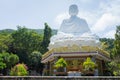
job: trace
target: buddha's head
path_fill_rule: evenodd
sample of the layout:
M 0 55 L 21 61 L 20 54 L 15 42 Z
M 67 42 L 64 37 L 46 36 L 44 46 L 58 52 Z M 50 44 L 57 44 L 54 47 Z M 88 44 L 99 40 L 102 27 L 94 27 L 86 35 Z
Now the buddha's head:
M 79 11 L 77 5 L 74 4 L 70 6 L 69 9 L 69 13 L 72 17 L 73 16 L 77 15 Z

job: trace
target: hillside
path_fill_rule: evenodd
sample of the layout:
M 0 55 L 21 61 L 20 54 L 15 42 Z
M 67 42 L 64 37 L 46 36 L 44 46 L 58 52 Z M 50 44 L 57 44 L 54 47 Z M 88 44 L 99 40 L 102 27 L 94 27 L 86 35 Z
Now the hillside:
M 12 33 L 16 30 L 10 29 L 2 29 L 4 30 L 0 30 L 0 33 Z M 42 29 L 30 29 L 28 30 L 32 30 L 38 33 L 39 34 L 43 34 L 44 32 L 44 30 Z M 57 30 L 55 29 L 52 30 L 52 35 L 53 35 L 57 34 Z
M 15 31 L 16 30 L 10 29 L 2 29 L 4 30 L 0 30 L 0 33 L 11 33 Z
M 39 34 L 44 34 L 44 30 L 42 29 L 29 29 L 32 30 L 38 33 Z M 53 35 L 57 34 L 57 30 L 55 29 L 52 30 L 52 35 Z

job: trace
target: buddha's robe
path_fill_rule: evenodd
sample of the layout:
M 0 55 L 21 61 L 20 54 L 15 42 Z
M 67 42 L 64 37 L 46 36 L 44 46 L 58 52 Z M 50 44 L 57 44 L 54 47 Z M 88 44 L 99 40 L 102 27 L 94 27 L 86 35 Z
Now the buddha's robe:
M 90 32 L 90 30 L 87 23 L 84 19 L 80 19 L 80 18 L 76 16 L 72 16 L 68 19 L 63 20 L 63 21 L 59 30 L 59 32 L 68 33 L 66 34 L 80 35 L 84 33 L 86 33 Z

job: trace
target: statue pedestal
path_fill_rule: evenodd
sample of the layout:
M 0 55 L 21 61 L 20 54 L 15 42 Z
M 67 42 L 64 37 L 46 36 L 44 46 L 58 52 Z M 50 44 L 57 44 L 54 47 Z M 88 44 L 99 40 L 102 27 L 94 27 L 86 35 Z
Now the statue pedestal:
M 69 47 L 75 45 L 76 45 L 80 47 L 85 46 L 89 46 L 100 47 L 100 43 L 98 39 L 99 38 L 93 35 L 91 35 L 87 36 L 89 35 L 84 35 L 84 38 L 83 36 L 79 36 L 67 35 L 61 35 L 63 36 L 59 35 L 56 35 L 52 37 L 51 40 L 51 41 L 48 48 L 49 50 L 52 49 L 62 47 Z

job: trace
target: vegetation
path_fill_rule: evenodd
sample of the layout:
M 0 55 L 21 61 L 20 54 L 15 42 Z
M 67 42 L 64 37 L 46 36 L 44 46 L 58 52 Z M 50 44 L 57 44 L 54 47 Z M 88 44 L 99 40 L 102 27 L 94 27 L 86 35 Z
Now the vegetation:
M 114 57 L 117 59 L 113 59 L 109 64 L 109 69 L 112 73 L 112 74 L 116 76 L 120 76 L 120 57 Z
M 16 31 L 17 30 L 9 29 L 2 29 L 4 30 L 0 30 L 0 34 L 10 34 Z M 28 29 L 29 31 L 33 31 L 39 34 L 43 35 L 44 33 L 44 29 Z M 57 34 L 57 29 L 52 29 L 52 35 L 53 35 Z
M 64 72 L 64 68 L 66 68 L 67 64 L 67 62 L 62 58 L 58 59 L 59 60 L 55 63 L 55 67 L 56 67 L 58 72 Z
M 89 76 L 93 76 L 94 75 L 94 71 L 96 66 L 95 62 L 92 61 L 90 57 L 87 57 L 86 61 L 83 63 L 84 71 L 84 75 Z
M 7 51 L 9 50 L 9 47 L 12 41 L 12 38 L 10 34 L 7 34 L 3 33 L 5 34 L 1 33 L 0 36 L 0 52 Z
M 57 70 L 57 71 L 58 74 L 55 75 L 59 76 L 66 76 L 66 73 L 64 73 L 65 71 L 66 65 L 67 67 L 67 63 L 63 58 L 59 58 L 55 64 L 56 65 L 54 65 Z M 59 74 L 59 72 L 60 72 L 60 73 Z M 63 72 L 63 73 L 62 74 L 62 72 Z
M 28 29 L 23 27 L 23 28 L 19 26 L 18 25 L 18 30 L 11 34 L 13 39 L 13 42 L 12 40 L 10 51 L 13 53 L 17 54 L 19 56 L 20 60 L 20 62 L 24 62 L 26 64 L 30 64 L 28 63 L 29 61 L 29 57 L 28 59 L 29 54 L 33 52 L 35 50 L 40 51 L 40 45 L 42 40 L 42 36 L 33 31 L 29 31 Z
M 30 70 L 34 70 L 42 75 L 41 71 L 43 70 L 43 64 L 41 63 L 42 55 L 39 51 L 33 51 L 29 56 L 29 64 L 30 68 L 29 66 Z
M 10 70 L 12 66 L 13 66 L 17 63 L 19 62 L 19 57 L 15 54 L 5 52 L 1 52 L 3 53 L 0 53 L 0 64 L 1 68 L 0 68 L 3 75 L 6 75 L 7 74 L 7 70 Z
M 110 52 L 114 47 L 114 39 L 110 38 L 100 38 L 100 41 L 105 45 L 107 46 L 105 48 L 103 48 L 109 52 Z M 109 50 L 110 50 L 110 51 L 109 51 Z
M 113 58 L 114 53 L 113 55 L 114 42 L 114 39 L 108 38 L 101 38 L 100 40 L 102 44 L 100 45 L 102 45 L 102 49 L 110 53 L 110 57 Z
M 5 30 L 0 30 L 0 34 L 10 34 L 14 32 L 16 30 L 10 29 L 3 29 Z
M 18 64 L 13 67 L 10 72 L 10 75 L 13 76 L 24 76 L 28 75 L 27 66 L 26 65 L 22 63 L 23 64 Z
M 114 55 L 117 56 L 117 55 L 120 56 L 120 26 L 117 26 L 115 37 L 114 46 L 115 46 L 114 49 Z
M 41 74 L 42 74 L 42 70 L 44 66 L 41 62 L 41 58 L 43 53 L 47 51 L 48 43 L 49 45 L 51 35 L 56 34 L 56 30 L 53 30 L 53 34 L 50 28 L 46 22 L 45 24 L 45 28 L 44 30 L 40 29 L 41 30 L 28 29 L 24 27 L 18 26 L 17 25 L 17 30 L 8 29 L 4 30 L 0 30 L 0 70 L 3 75 L 6 75 L 10 73 L 7 73 L 11 68 L 12 67 L 17 63 L 20 62 L 20 63 L 24 63 L 29 67 L 29 71 L 31 69 L 36 71 L 40 73 Z
M 2 54 L 0 54 L 0 74 L 2 74 L 2 71 L 1 70 L 7 67 L 6 66 L 6 65 L 3 61 Z
M 115 37 L 114 45 L 113 52 L 114 56 L 113 54 L 113 59 L 112 60 L 109 64 L 109 70 L 116 76 L 120 76 L 120 26 L 117 26 Z
M 67 62 L 62 58 L 58 59 L 58 60 L 55 64 L 56 69 L 57 68 L 62 67 L 66 67 L 67 66 Z
M 90 57 L 87 57 L 86 61 L 83 63 L 84 70 L 87 71 L 94 71 L 96 64 L 92 61 Z
M 47 48 L 50 42 L 50 39 L 52 35 L 51 33 L 51 29 L 48 25 L 47 23 L 43 24 L 45 25 L 44 34 L 43 40 L 41 45 L 42 49 L 41 51 L 43 51 L 40 53 L 44 53 L 43 54 L 48 51 L 48 48 Z

